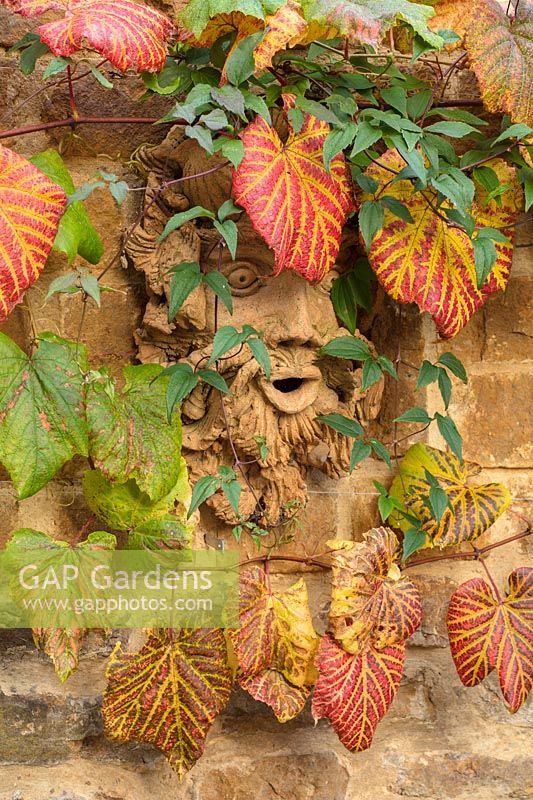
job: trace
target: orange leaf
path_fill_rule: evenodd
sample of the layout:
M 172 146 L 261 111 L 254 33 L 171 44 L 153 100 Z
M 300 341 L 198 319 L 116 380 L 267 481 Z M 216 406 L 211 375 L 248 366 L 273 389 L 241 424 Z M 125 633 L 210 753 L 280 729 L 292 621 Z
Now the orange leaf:
M 298 40 L 307 29 L 307 24 L 299 13 L 300 5 L 293 0 L 288 0 L 287 4 L 282 6 L 272 15 L 266 17 L 266 33 L 254 52 L 255 67 L 257 71 L 263 70 L 271 66 L 274 55 L 281 50 L 285 49 L 288 44 Z
M 482 12 L 473 16 L 466 37 L 466 47 L 472 67 L 479 82 L 483 101 L 489 111 L 509 114 L 514 123 L 523 123 L 533 126 L 533 4 L 524 2 L 519 5 L 513 20 L 509 18 L 502 7 L 493 0 L 485 0 Z
M 271 706 L 279 721 L 285 722 L 300 713 L 310 692 L 308 685 L 313 682 L 312 663 L 319 639 L 314 630 L 308 603 L 307 586 L 302 578 L 284 592 L 272 592 L 265 572 L 259 566 L 241 572 L 240 613 L 240 629 L 232 636 L 239 667 L 239 684 L 255 698 Z
M 36 281 L 43 269 L 53 244 L 60 218 L 66 208 L 66 196 L 64 191 L 24 158 L 5 147 L 0 146 L 0 323 L 5 320 L 15 305 L 20 302 L 25 291 Z
M 388 208 L 384 208 L 384 226 L 373 241 L 369 254 L 370 263 L 383 287 L 394 299 L 404 303 L 416 302 L 420 309 L 431 314 L 442 337 L 455 337 L 490 294 L 506 287 L 512 263 L 512 245 L 496 243 L 497 260 L 482 289 L 477 289 L 473 243 L 462 230 L 447 224 L 435 214 L 429 204 L 436 205 L 436 191 L 429 189 L 415 194 L 410 181 L 402 180 L 389 185 L 385 192 L 407 205 L 413 219 L 412 223 L 399 219 Z M 478 226 L 500 228 L 515 223 L 520 208 L 521 194 L 516 182 L 513 168 L 499 159 L 488 164 L 496 172 L 502 184 L 508 183 L 513 187 L 501 197 L 501 207 L 493 200 L 483 208 L 484 192 L 479 186 L 472 212 Z M 388 150 L 380 159 L 381 163 L 398 172 L 406 165 L 396 150 Z M 390 183 L 391 173 L 378 165 L 372 163 L 365 173 L 383 186 Z M 515 232 L 510 227 L 504 232 L 512 240 Z
M 350 751 L 362 751 L 370 746 L 378 723 L 386 713 L 395 695 L 403 673 L 405 654 L 405 645 L 387 647 L 380 651 L 370 648 L 357 655 L 346 653 L 327 633 L 321 640 L 316 660 L 319 676 L 315 687 L 312 704 L 312 712 L 315 720 L 325 717 L 329 718 L 342 744 Z
M 509 577 L 509 595 L 503 600 L 497 599 L 490 585 L 482 578 L 474 578 L 461 585 L 451 597 L 447 618 L 447 623 L 452 655 L 459 677 L 465 686 L 476 686 L 496 667 L 505 703 L 511 712 L 516 712 L 526 699 L 533 685 L 533 568 L 522 567 L 513 571 Z
M 437 0 L 435 7 L 435 15 L 429 21 L 429 26 L 432 30 L 437 31 L 443 29 L 451 30 L 463 39 L 464 35 L 471 23 L 473 16 L 483 12 L 484 0 Z M 461 40 L 447 47 L 447 49 L 455 49 L 461 45 Z
M 244 159 L 234 173 L 233 188 L 235 199 L 248 213 L 254 226 L 275 253 L 275 276 L 284 268 L 295 270 L 309 281 L 317 281 L 323 278 L 335 262 L 340 246 L 342 229 L 349 212 L 354 209 L 351 184 L 343 155 L 339 154 L 332 159 L 330 173 L 323 167 L 322 148 L 330 126 L 306 113 L 301 131 L 297 134 L 290 125 L 287 141 L 283 142 L 275 129 L 259 116 L 240 133 L 245 149 Z M 284 95 L 286 107 L 292 102 L 292 96 Z
M 365 542 L 357 543 L 351 541 L 331 540 L 326 544 L 335 551 L 332 555 L 332 599 L 329 617 L 331 633 L 347 652 L 355 655 L 370 646 L 378 649 L 402 643 L 419 627 L 422 613 L 420 595 L 414 584 L 401 574 L 398 566 L 399 556 L 399 544 L 395 534 L 388 528 L 381 527 L 364 533 Z
M 167 38 L 177 30 L 168 17 L 154 8 L 128 0 L 43 0 L 7 0 L 7 4 L 16 12 L 24 16 L 36 16 L 47 10 L 60 10 L 65 13 L 62 19 L 41 25 L 38 30 L 42 40 L 56 56 L 69 56 L 86 46 L 104 56 L 121 72 L 133 67 L 136 71 L 158 72 L 164 67 L 167 51 Z
M 200 47 L 211 47 L 222 36 L 229 34 L 234 34 L 234 38 L 230 47 L 226 55 L 224 65 L 222 70 L 220 84 L 223 85 L 227 83 L 227 64 L 229 59 L 239 44 L 247 37 L 264 28 L 264 21 L 253 16 L 247 15 L 239 11 L 235 11 L 230 13 L 218 14 L 211 19 L 199 37 L 195 41 Z
M 65 682 L 78 667 L 79 659 L 79 651 L 80 643 L 88 630 L 77 628 L 70 629 L 56 628 L 34 628 L 33 633 L 34 642 L 37 648 L 42 648 L 52 661 L 55 670 L 61 682 Z
M 151 632 L 145 645 L 137 652 L 122 652 L 120 642 L 111 656 L 107 671 L 108 684 L 104 694 L 102 710 L 106 733 L 109 737 L 123 741 L 141 741 L 150 743 L 162 751 L 181 779 L 203 753 L 207 733 L 217 715 L 227 703 L 231 689 L 231 673 L 227 661 L 226 641 L 223 632 L 217 628 L 175 631 L 157 630 Z

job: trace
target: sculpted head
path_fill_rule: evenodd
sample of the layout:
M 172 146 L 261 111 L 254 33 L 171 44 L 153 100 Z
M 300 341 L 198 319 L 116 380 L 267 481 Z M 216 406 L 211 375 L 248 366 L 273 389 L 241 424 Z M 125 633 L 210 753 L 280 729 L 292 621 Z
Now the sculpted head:
M 262 509 L 257 521 L 275 524 L 289 514 L 286 503 L 306 503 L 306 475 L 309 468 L 317 468 L 334 478 L 346 474 L 351 442 L 316 420 L 316 415 L 337 413 L 369 420 L 378 414 L 382 385 L 377 383 L 365 396 L 360 390 L 361 371 L 347 361 L 321 357 L 318 349 L 346 331 L 340 328 L 328 293 L 333 281 L 348 264 L 350 247 L 343 247 L 336 266 L 319 285 L 311 285 L 297 274 L 287 270 L 272 278 L 273 255 L 244 213 L 238 218 L 239 242 L 235 262 L 225 247 L 220 258 L 217 233 L 200 219 L 186 224 L 159 243 L 158 239 L 170 215 L 198 204 L 215 211 L 231 196 L 231 169 L 225 169 L 169 187 L 148 210 L 142 228 L 138 228 L 127 249 L 135 267 L 145 273 L 148 301 L 141 329 L 137 333 L 140 361 L 166 364 L 186 359 L 194 368 L 210 356 L 215 329 L 228 324 L 240 329 L 246 323 L 263 332 L 272 363 L 271 382 L 267 381 L 247 346 L 220 362 L 220 369 L 232 391 L 224 400 L 226 421 L 219 393 L 202 382 L 182 405 L 184 453 L 193 481 L 206 474 L 215 474 L 220 464 L 233 465 L 234 459 L 227 432 L 228 425 L 239 457 L 244 466 Z M 162 144 L 143 152 L 140 157 L 147 174 L 146 204 L 150 203 L 154 188 L 166 179 L 196 174 L 220 163 L 215 156 L 208 160 L 204 152 L 176 127 Z M 184 261 L 199 261 L 203 272 L 219 269 L 227 278 L 233 298 L 233 316 L 219 301 L 215 315 L 215 294 L 203 284 L 191 293 L 170 325 L 167 318 L 171 267 Z M 234 523 L 234 515 L 224 497 L 216 495 L 209 501 L 217 516 Z M 254 512 L 257 499 L 244 487 L 239 510 L 244 517 Z M 260 461 L 257 437 L 265 438 L 269 455 Z

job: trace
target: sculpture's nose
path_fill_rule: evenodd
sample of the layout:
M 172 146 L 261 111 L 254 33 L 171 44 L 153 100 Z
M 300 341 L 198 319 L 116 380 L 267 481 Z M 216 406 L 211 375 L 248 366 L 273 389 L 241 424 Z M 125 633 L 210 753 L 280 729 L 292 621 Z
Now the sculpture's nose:
M 319 316 L 319 311 L 316 307 L 316 289 L 312 287 L 303 279 L 293 272 L 286 270 L 274 279 L 278 295 L 278 313 L 276 329 L 274 335 L 277 343 L 283 342 L 301 345 L 320 347 L 324 342 L 317 327 Z

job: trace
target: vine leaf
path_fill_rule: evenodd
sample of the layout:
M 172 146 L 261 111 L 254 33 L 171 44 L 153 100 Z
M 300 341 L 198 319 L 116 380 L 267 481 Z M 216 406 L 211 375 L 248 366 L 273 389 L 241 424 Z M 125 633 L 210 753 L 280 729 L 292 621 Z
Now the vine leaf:
M 219 22 L 223 23 L 228 17 L 238 13 L 242 17 L 247 16 L 251 18 L 256 26 L 255 30 L 259 30 L 268 14 L 272 14 L 283 4 L 283 0 L 233 0 L 229 2 L 225 0 L 190 0 L 183 3 L 177 15 L 180 23 L 195 35 L 198 40 L 205 44 L 204 36 L 206 28 L 211 25 L 209 20 L 213 21 L 213 31 Z
M 0 145 L 0 323 L 5 320 L 16 304 L 20 302 L 25 291 L 36 281 L 43 269 L 54 242 L 60 219 L 65 209 L 67 200 L 63 190 L 23 157 Z
M 383 228 L 374 239 L 369 252 L 369 261 L 384 289 L 395 299 L 403 303 L 415 302 L 421 310 L 430 312 L 442 338 L 455 337 L 490 294 L 506 287 L 512 263 L 512 245 L 497 242 L 495 246 L 497 254 L 496 262 L 482 288 L 477 288 L 475 259 L 472 241 L 463 230 L 449 225 L 435 214 L 423 195 L 435 206 L 437 195 L 432 189 L 414 193 L 411 181 L 399 180 L 388 187 L 387 192 L 403 202 L 410 212 L 413 219 L 412 224 L 397 217 L 385 207 Z M 512 188 L 502 195 L 500 205 L 492 199 L 485 207 L 486 190 L 479 186 L 471 211 L 477 226 L 499 228 L 514 224 L 520 209 L 521 195 L 515 180 L 513 168 L 498 159 L 489 164 L 497 175 L 501 184 L 510 184 Z M 390 182 L 391 173 L 382 167 L 372 164 L 366 171 L 366 175 L 376 180 L 381 187 Z M 380 159 L 382 163 L 398 172 L 406 165 L 396 150 L 388 150 Z M 513 228 L 505 231 L 512 242 Z M 447 208 L 447 201 L 440 207 Z
M 254 51 L 255 70 L 260 71 L 272 66 L 272 59 L 276 53 L 290 45 L 295 44 L 301 39 L 307 29 L 307 24 L 299 12 L 302 7 L 294 0 L 289 0 L 273 14 L 266 17 L 265 27 L 266 31 L 263 38 Z
M 85 499 L 88 506 L 107 526 L 115 530 L 132 530 L 149 522 L 167 517 L 170 510 L 176 509 L 179 520 L 184 523 L 185 511 L 190 501 L 191 493 L 186 465 L 182 457 L 179 477 L 169 492 L 156 500 L 152 500 L 149 495 L 141 490 L 133 477 L 123 483 L 110 483 L 99 470 L 85 470 L 82 483 Z
M 364 534 L 364 542 L 330 540 L 326 545 L 334 551 L 332 555 L 332 598 L 329 617 L 329 631 L 343 648 L 350 654 L 357 654 L 371 646 L 379 650 L 405 641 L 420 626 L 422 615 L 421 602 L 418 590 L 412 582 L 402 575 L 398 566 L 400 555 L 399 544 L 395 534 L 388 528 L 374 528 Z
M 525 701 L 533 684 L 533 568 L 521 567 L 512 572 L 509 577 L 509 593 L 504 600 L 497 599 L 490 585 L 482 578 L 474 578 L 461 585 L 451 597 L 447 618 L 447 623 L 452 655 L 459 677 L 465 686 L 474 686 L 480 683 L 493 669 L 497 670 L 505 703 L 512 713 L 516 712 Z
M 254 567 L 241 573 L 240 612 L 240 628 L 233 637 L 239 669 L 239 684 L 256 699 L 269 704 L 280 722 L 285 722 L 300 713 L 310 692 L 309 687 L 314 681 L 313 659 L 317 648 L 319 639 L 314 629 L 309 608 L 306 583 L 302 578 L 284 592 L 272 592 L 265 572 L 260 567 Z
M 113 66 L 122 71 L 132 68 L 138 72 L 158 72 L 164 67 L 167 51 L 167 40 L 175 30 L 175 26 L 166 15 L 149 6 L 128 0 L 2 0 L 4 4 L 23 16 L 37 16 L 49 10 L 65 12 L 62 19 L 41 25 L 38 29 L 41 39 L 56 56 L 69 57 L 86 46 L 104 56 Z
M 529 3 L 520 3 L 513 19 L 506 15 L 505 10 L 495 0 L 490 0 L 484 5 L 482 14 L 474 14 L 471 18 L 466 37 L 466 47 L 473 70 L 479 82 L 483 101 L 489 111 L 509 114 L 513 122 L 523 123 L 533 126 L 533 6 Z
M 348 653 L 337 644 L 330 634 L 326 634 L 320 641 L 316 662 L 319 674 L 312 701 L 312 713 L 315 720 L 325 717 L 329 719 L 342 744 L 350 751 L 362 751 L 370 746 L 378 723 L 386 713 L 395 695 L 402 676 L 405 656 L 405 645 L 389 646 L 380 651 L 371 647 L 356 655 Z
M 155 501 L 168 494 L 176 484 L 181 472 L 181 425 L 177 413 L 169 423 L 167 419 L 166 397 L 168 378 L 159 378 L 164 369 L 158 365 L 127 366 L 123 371 L 124 387 L 120 393 L 107 370 L 100 372 L 98 377 L 92 380 L 87 389 L 87 418 L 89 427 L 90 453 L 96 467 L 110 480 L 124 481 L 133 478 L 141 490 Z
M 417 4 L 404 0 L 331 0 L 301 0 L 305 18 L 310 24 L 319 23 L 324 29 L 320 35 L 315 30 L 314 38 L 333 38 L 339 34 L 346 37 L 351 42 L 361 42 L 374 46 L 379 45 L 384 35 L 399 21 L 403 21 L 410 25 L 417 34 L 431 45 L 439 48 L 442 44 L 442 38 L 428 28 L 428 22 L 434 12 L 430 6 Z
M 485 484 L 475 487 L 468 486 L 469 480 L 480 472 L 480 466 L 470 462 L 461 463 L 452 453 L 438 450 L 422 443 L 411 446 L 400 463 L 399 474 L 393 481 L 389 494 L 404 503 L 408 510 L 422 522 L 421 530 L 426 533 L 426 547 L 446 547 L 474 540 L 487 530 L 509 506 L 512 500 L 511 494 L 505 485 L 498 483 Z M 452 506 L 446 508 L 437 523 L 424 499 L 429 496 L 431 485 L 425 473 L 437 479 Z M 395 512 L 391 518 L 397 526 L 405 532 L 413 525 Z
M 8 553 L 23 554 L 25 550 L 49 551 L 51 557 L 50 566 L 59 573 L 62 568 L 62 554 L 64 558 L 64 563 L 71 565 L 75 562 L 76 554 L 91 551 L 112 550 L 116 549 L 116 537 L 104 531 L 93 532 L 83 541 L 72 547 L 64 540 L 56 540 L 47 534 L 33 529 L 19 529 L 13 533 L 6 547 Z M 34 627 L 32 630 L 34 642 L 38 649 L 42 648 L 52 661 L 55 671 L 61 682 L 65 682 L 78 667 L 79 659 L 79 647 L 87 631 L 85 628 Z M 77 591 L 83 592 L 78 584 Z
M 85 347 L 48 333 L 41 333 L 38 338 L 38 348 L 30 358 L 6 335 L 0 333 L 0 461 L 9 472 L 20 498 L 29 497 L 43 487 L 64 463 L 76 454 L 88 456 L 88 436 L 84 410 L 84 373 L 88 367 Z
M 231 692 L 232 677 L 227 658 L 227 647 L 223 631 L 219 629 L 178 630 L 152 630 L 147 641 L 138 652 L 123 652 L 119 643 L 112 654 L 107 671 L 108 684 L 104 694 L 102 711 L 106 734 L 114 740 L 148 742 L 162 751 L 181 779 L 203 753 L 206 735 L 214 720 L 227 703 Z
M 236 202 L 247 211 L 255 228 L 275 252 L 275 276 L 284 268 L 295 270 L 309 281 L 319 281 L 334 264 L 340 245 L 342 229 L 348 214 L 354 207 L 349 176 L 343 154 L 338 154 L 331 161 L 329 174 L 324 167 L 322 152 L 324 142 L 329 132 L 329 125 L 309 114 L 304 114 L 302 128 L 297 134 L 290 124 L 287 141 L 283 142 L 275 129 L 258 115 L 240 135 L 244 145 L 245 156 L 233 175 L 233 189 Z M 284 95 L 285 111 L 294 103 L 294 95 Z
M 100 236 L 91 223 L 85 207 L 81 201 L 70 202 L 60 221 L 53 247 L 56 251 L 64 252 L 67 256 L 70 265 L 77 254 L 92 264 L 97 264 L 103 253 L 104 248 Z M 34 165 L 62 188 L 69 195 L 74 194 L 75 188 L 72 178 L 59 153 L 52 149 L 38 153 L 30 159 Z

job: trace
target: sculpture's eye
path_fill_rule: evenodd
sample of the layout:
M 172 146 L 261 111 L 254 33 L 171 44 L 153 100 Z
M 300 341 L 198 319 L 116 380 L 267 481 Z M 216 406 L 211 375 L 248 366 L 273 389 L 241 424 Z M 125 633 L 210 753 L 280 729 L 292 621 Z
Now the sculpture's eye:
M 257 274 L 255 270 L 247 265 L 242 264 L 240 265 L 236 265 L 230 272 L 226 273 L 226 276 L 231 289 L 237 293 L 244 292 L 248 293 L 252 289 L 254 289 L 259 286 L 259 282 Z

